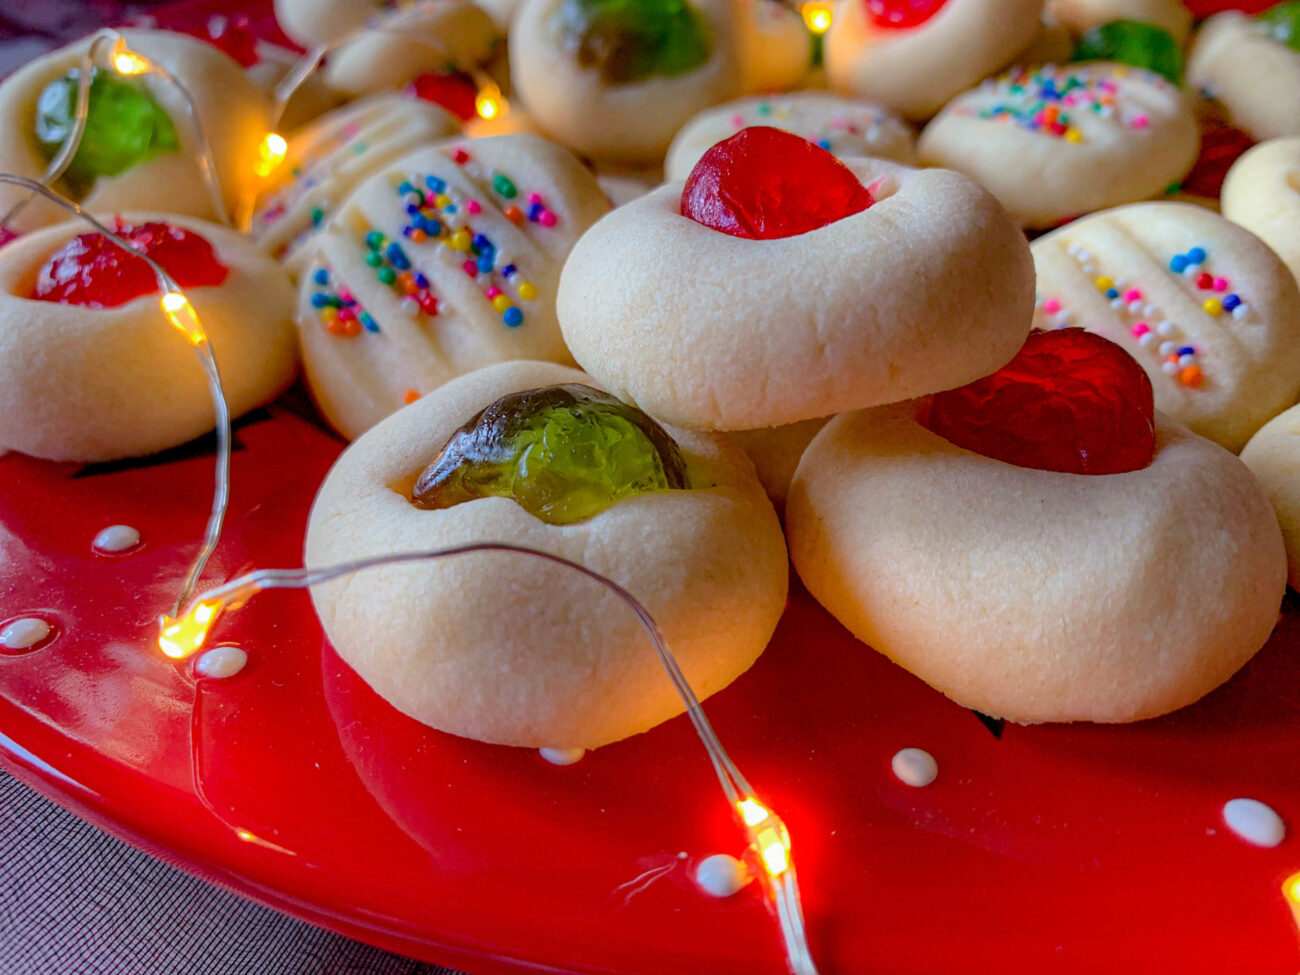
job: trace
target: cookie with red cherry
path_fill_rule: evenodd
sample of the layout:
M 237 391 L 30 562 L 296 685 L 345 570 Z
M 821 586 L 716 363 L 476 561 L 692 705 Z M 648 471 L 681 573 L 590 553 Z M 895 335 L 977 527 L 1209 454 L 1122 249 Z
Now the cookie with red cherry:
M 785 511 L 792 561 L 812 594 L 859 638 L 964 706 L 1018 722 L 1074 721 L 1121 722 L 1153 717 L 1194 702 L 1229 678 L 1268 640 L 1285 589 L 1286 559 L 1276 517 L 1256 479 L 1234 455 L 1154 412 L 1150 379 L 1119 346 L 1079 328 L 1034 333 L 1013 361 L 989 378 L 930 398 L 836 417 L 814 440 L 799 463 Z

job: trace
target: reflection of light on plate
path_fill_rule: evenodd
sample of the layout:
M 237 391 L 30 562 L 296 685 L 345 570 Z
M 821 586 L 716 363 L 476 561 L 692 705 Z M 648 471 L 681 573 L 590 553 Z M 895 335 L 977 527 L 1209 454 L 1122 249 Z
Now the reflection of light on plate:
M 236 828 L 235 833 L 242 841 L 284 854 L 291 856 L 297 856 L 296 852 L 285 848 L 259 837 L 246 829 L 240 828 Z
M 1300 871 L 1287 878 L 1283 885 L 1284 896 L 1292 911 L 1297 928 L 1300 929 Z

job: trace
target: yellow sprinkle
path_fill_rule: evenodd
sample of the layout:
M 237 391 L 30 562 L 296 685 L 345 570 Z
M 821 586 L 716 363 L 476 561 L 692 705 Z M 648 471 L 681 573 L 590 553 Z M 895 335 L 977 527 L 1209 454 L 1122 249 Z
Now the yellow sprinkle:
M 1113 76 L 1121 78 L 1126 77 L 1128 70 L 1126 66 L 1117 66 L 1113 71 Z
M 1103 276 L 1096 279 L 1094 283 L 1098 290 L 1104 291 L 1108 290 L 1114 286 L 1113 280 L 1107 276 Z
M 532 300 L 536 298 L 537 292 L 535 286 L 530 282 L 524 281 L 519 283 L 517 290 L 520 298 L 523 300 Z
M 1082 141 L 1082 133 L 1078 130 L 1072 128 L 1067 130 L 1064 136 L 1065 140 L 1072 143 L 1078 143 Z
M 455 232 L 448 241 L 449 246 L 458 251 L 468 251 L 470 247 L 472 239 L 471 235 L 466 229 L 462 229 Z
M 1204 302 L 1203 307 L 1204 311 L 1212 317 L 1218 317 L 1222 312 L 1222 305 L 1219 299 L 1215 298 L 1209 298 Z
M 492 301 L 493 308 L 498 312 L 504 312 L 512 306 L 509 298 L 504 295 L 497 295 Z
M 451 202 L 450 198 L 443 193 L 435 198 L 435 203 L 437 207 L 444 208 L 449 205 Z
M 337 308 L 332 306 L 326 306 L 320 310 L 320 318 L 326 322 L 333 322 L 338 318 L 339 312 Z

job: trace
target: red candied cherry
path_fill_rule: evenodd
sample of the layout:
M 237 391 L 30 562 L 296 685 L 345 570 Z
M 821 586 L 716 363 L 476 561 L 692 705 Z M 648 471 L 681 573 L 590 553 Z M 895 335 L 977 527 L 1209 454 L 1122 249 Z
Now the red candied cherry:
M 467 121 L 477 115 L 476 103 L 478 88 L 470 76 L 460 73 L 438 74 L 429 73 L 418 76 L 412 84 L 412 92 L 420 99 L 431 102 L 445 109 L 463 121 Z
M 1151 463 L 1155 450 L 1152 385 L 1146 373 L 1120 345 L 1080 328 L 1032 332 L 1017 356 L 998 372 L 963 387 L 934 395 L 925 425 L 954 444 L 992 458 L 1024 467 L 1077 474 L 1112 474 L 1142 469 Z
M 158 292 L 158 283 L 153 271 L 145 261 L 97 233 L 76 236 L 53 254 L 40 269 L 31 295 L 32 299 L 97 308 L 118 307 L 136 298 Z M 217 258 L 211 244 L 198 234 L 161 222 L 148 222 L 137 226 L 119 224 L 114 230 L 159 264 L 182 288 L 218 285 L 225 281 L 229 271 Z
M 875 26 L 884 28 L 899 29 L 915 28 L 927 22 L 944 6 L 947 0 L 865 0 L 868 17 Z
M 681 214 L 720 232 L 748 239 L 776 239 L 806 233 L 864 210 L 876 202 L 870 192 L 838 158 L 813 143 L 779 129 L 761 126 L 745 128 L 714 146 L 703 155 L 686 180 L 681 199 Z
M 202 32 L 198 36 L 224 52 L 244 68 L 252 67 L 260 62 L 260 57 L 257 51 L 257 37 L 250 28 L 250 21 L 248 15 L 238 15 L 231 17 L 218 14 L 209 18 Z

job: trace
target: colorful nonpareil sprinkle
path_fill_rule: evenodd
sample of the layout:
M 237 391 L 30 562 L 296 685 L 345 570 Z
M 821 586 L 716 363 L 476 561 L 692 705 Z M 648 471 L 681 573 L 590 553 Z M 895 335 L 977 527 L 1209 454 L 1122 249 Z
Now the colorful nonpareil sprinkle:
M 342 338 L 357 337 L 363 328 L 370 332 L 380 332 L 379 325 L 371 315 L 363 308 L 350 289 L 337 285 L 329 268 L 320 267 L 313 272 L 312 281 L 316 288 L 311 297 L 311 306 L 316 309 L 321 325 L 332 335 Z
M 1192 281 L 1199 292 L 1210 292 L 1201 299 L 1202 309 L 1213 318 L 1226 313 L 1231 314 L 1235 319 L 1242 320 L 1249 316 L 1249 307 L 1238 294 L 1232 291 L 1230 279 L 1220 276 L 1216 276 L 1204 270 L 1208 257 L 1208 252 L 1204 247 L 1196 246 L 1183 253 L 1174 255 L 1169 264 L 1170 271 Z

